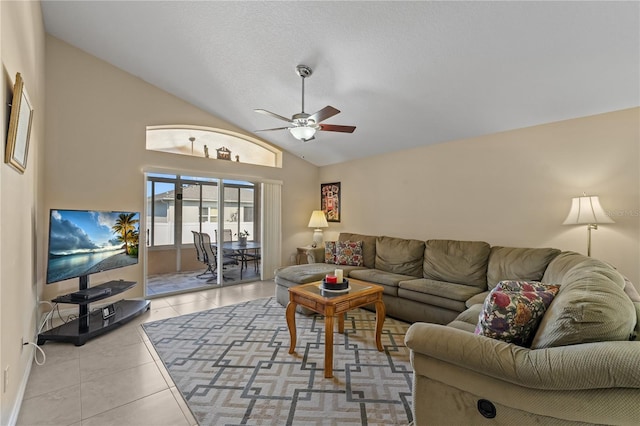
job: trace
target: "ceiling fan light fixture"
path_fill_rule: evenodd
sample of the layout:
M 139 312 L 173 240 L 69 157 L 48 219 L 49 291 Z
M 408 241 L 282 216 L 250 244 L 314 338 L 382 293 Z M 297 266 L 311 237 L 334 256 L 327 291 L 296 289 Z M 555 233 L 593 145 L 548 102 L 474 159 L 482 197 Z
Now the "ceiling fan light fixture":
M 297 126 L 289 128 L 290 133 L 297 139 L 302 141 L 306 141 L 314 137 L 316 131 L 316 127 L 302 126 Z

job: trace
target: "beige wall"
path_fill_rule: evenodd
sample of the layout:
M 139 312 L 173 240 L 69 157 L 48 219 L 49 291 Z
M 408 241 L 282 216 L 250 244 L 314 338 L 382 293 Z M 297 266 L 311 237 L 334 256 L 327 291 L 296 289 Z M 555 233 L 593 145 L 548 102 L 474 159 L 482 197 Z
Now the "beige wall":
M 582 194 L 599 195 L 603 207 L 613 213 L 615 224 L 603 225 L 592 233 L 592 256 L 613 264 L 640 288 L 640 108 L 626 110 L 423 147 L 321 168 L 320 182 L 342 181 L 342 222 L 325 230 L 325 239 L 334 238 L 342 231 L 423 239 L 439 238 L 487 241 L 493 245 L 536 247 L 554 247 L 586 253 L 587 226 L 562 226 L 569 209 L 571 198 Z
M 640 108 L 393 153 L 319 169 L 296 157 L 285 153 L 282 169 L 221 162 L 145 151 L 144 142 L 146 125 L 185 124 L 219 127 L 245 132 L 110 65 L 44 33 L 39 2 L 0 2 L 0 35 L 4 82 L 0 87 L 3 100 L 8 100 L 16 70 L 23 74 L 35 111 L 27 173 L 21 175 L 3 163 L 0 170 L 0 367 L 10 369 L 10 384 L 0 399 L 0 424 L 8 424 L 16 412 L 31 360 L 31 348 L 20 351 L 19 342 L 22 337 L 33 339 L 37 325 L 35 318 L 38 297 L 43 301 L 76 288 L 77 280 L 44 286 L 47 222 L 49 208 L 74 208 L 143 210 L 144 194 L 143 168 L 149 168 L 283 181 L 282 264 L 291 262 L 297 248 L 310 242 L 312 231 L 306 227 L 311 210 L 319 208 L 318 183 L 342 181 L 343 223 L 331 223 L 325 239 L 335 238 L 340 230 L 424 239 L 447 238 L 485 240 L 493 244 L 521 246 L 550 246 L 583 252 L 586 248 L 586 228 L 562 226 L 571 198 L 584 192 L 600 195 L 604 207 L 613 213 L 617 224 L 603 226 L 593 234 L 593 255 L 614 264 L 639 286 L 640 213 Z M 143 280 L 143 264 L 94 276 L 94 282 L 117 278 Z M 141 296 L 143 287 L 139 286 L 124 296 Z M 7 116 L 6 102 L 2 102 L 2 113 Z M 6 136 L 6 122 L 0 126 Z
M 2 82 L 0 89 L 2 93 L 1 112 L 2 156 L 3 160 L 6 140 L 8 111 L 7 103 L 11 101 L 16 72 L 21 73 L 34 110 L 26 173 L 21 174 L 2 161 L 0 168 L 0 365 L 3 373 L 8 368 L 9 384 L 2 391 L 0 401 L 0 424 L 5 425 L 15 421 L 32 359 L 33 346 L 21 347 L 20 340 L 35 342 L 37 298 L 37 283 L 42 277 L 42 258 L 38 256 L 36 248 L 42 242 L 40 238 L 43 223 L 40 219 L 42 171 L 42 146 L 44 142 L 45 110 L 45 39 L 40 2 L 4 2 L 0 3 L 0 29 L 2 69 Z
M 282 169 L 147 151 L 145 147 L 146 125 L 183 124 L 223 128 L 251 135 L 243 130 L 221 120 L 135 77 L 52 36 L 47 36 L 47 134 L 45 176 L 45 208 L 100 209 L 143 211 L 145 198 L 143 169 L 186 171 L 193 174 L 253 177 L 257 180 L 274 180 L 283 182 L 283 263 L 287 262 L 297 246 L 306 243 L 304 229 L 308 215 L 317 201 L 316 186 L 318 178 L 318 168 L 290 154 L 284 154 Z M 94 283 L 120 278 L 143 282 L 143 262 L 138 265 L 91 276 Z M 77 279 L 45 286 L 43 298 L 48 299 L 77 287 Z M 142 284 L 127 292 L 124 297 L 143 296 Z M 46 244 L 38 248 L 46 253 Z

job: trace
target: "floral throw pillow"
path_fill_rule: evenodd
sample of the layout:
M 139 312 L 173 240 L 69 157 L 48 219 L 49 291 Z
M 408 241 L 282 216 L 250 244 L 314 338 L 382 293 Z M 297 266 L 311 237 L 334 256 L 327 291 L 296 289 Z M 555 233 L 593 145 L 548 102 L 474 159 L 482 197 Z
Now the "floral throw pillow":
M 548 285 L 537 282 L 503 281 L 494 288 L 486 298 L 474 334 L 482 335 L 507 342 L 516 344 L 520 346 L 529 347 L 539 324 L 546 310 L 559 290 L 559 285 Z
M 336 245 L 335 264 L 341 265 L 358 266 L 362 266 L 364 262 L 363 257 L 363 241 L 338 241 Z
M 499 282 L 495 288 L 500 288 L 504 291 L 545 291 L 549 289 L 550 285 L 546 284 L 536 281 L 525 281 L 505 280 Z
M 336 256 L 336 249 L 337 241 L 329 241 L 325 242 L 325 263 L 330 264 L 335 264 L 336 262 L 335 258 Z

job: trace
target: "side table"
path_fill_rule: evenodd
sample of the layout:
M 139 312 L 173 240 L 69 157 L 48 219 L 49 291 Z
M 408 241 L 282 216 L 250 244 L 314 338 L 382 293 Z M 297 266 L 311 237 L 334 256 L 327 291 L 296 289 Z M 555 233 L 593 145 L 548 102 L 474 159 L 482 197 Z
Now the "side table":
M 296 260 L 296 265 L 305 264 L 309 263 L 308 261 L 308 257 L 309 255 L 312 251 L 317 249 L 317 247 L 307 246 L 303 246 L 305 247 L 298 247 L 297 249 Z

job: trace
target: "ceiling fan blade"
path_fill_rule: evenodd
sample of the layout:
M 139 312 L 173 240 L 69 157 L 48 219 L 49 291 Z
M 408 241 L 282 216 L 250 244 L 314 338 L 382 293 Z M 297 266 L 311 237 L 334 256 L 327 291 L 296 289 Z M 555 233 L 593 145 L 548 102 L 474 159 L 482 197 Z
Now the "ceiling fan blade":
M 321 124 L 320 126 L 320 130 L 327 131 L 353 133 L 356 128 L 355 126 L 334 125 L 330 124 Z
M 321 122 L 341 112 L 337 109 L 331 106 L 327 106 L 322 109 L 309 116 L 308 119 L 314 120 L 316 124 Z
M 292 120 L 283 116 L 277 114 L 263 109 L 254 109 L 255 112 L 270 116 L 287 122 L 292 123 Z
M 281 127 L 277 128 L 273 128 L 267 129 L 255 130 L 255 132 L 259 132 L 270 131 L 282 130 L 289 129 L 289 127 Z

